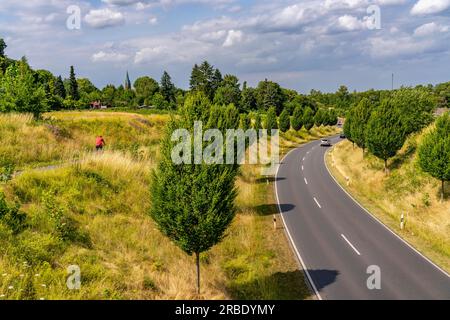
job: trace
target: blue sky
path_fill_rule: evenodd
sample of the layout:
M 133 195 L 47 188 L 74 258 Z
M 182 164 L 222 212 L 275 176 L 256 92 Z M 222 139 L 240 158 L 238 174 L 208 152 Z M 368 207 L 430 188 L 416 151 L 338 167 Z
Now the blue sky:
M 0 35 L 8 44 L 7 54 L 15 59 L 25 55 L 35 69 L 47 69 L 58 75 L 67 76 L 69 65 L 74 65 L 78 76 L 90 78 L 99 88 L 109 83 L 122 84 L 127 69 L 133 79 L 146 74 L 158 80 L 166 69 L 179 87 L 187 88 L 192 65 L 207 59 L 224 73 L 231 73 L 253 85 L 266 78 L 276 81 L 286 87 L 306 92 L 314 88 L 324 91 L 335 91 L 341 83 L 353 90 L 390 88 L 392 71 L 396 76 L 396 86 L 445 82 L 450 80 L 450 0 L 312 0 L 302 1 L 280 0 L 276 1 L 228 0 L 104 0 L 86 1 L 64 0 L 0 0 Z M 80 8 L 81 30 L 69 30 L 66 26 L 67 8 L 73 4 Z M 381 10 L 380 29 L 374 29 L 372 12 L 366 11 L 373 4 Z

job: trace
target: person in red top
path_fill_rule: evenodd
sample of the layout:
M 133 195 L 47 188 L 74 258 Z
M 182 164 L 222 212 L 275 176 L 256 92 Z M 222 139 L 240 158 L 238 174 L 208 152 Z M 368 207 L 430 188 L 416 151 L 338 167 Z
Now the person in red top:
M 96 138 L 96 149 L 97 151 L 101 151 L 106 144 L 105 141 L 102 136 L 100 136 Z

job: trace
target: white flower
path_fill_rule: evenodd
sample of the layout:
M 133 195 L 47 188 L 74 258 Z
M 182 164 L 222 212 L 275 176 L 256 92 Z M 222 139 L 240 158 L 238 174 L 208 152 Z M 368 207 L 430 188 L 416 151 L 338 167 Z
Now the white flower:
M 42 287 L 46 287 L 46 284 L 41 284 Z
M 45 300 L 45 298 L 40 298 L 40 300 Z
M 11 290 L 15 288 L 13 286 L 9 286 L 8 289 Z
M 1 295 L 0 296 L 2 298 L 6 296 L 3 294 Z
M 9 274 L 5 273 L 1 275 L 3 276 L 4 277 L 5 277 Z
M 39 277 L 41 275 L 39 274 L 35 274 L 35 277 Z

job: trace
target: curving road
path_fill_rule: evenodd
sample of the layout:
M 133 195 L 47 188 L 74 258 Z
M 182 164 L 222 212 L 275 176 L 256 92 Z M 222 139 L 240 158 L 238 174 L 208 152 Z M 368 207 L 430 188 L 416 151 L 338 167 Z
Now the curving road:
M 320 147 L 320 141 L 315 141 L 292 151 L 285 157 L 279 167 L 275 183 L 279 209 L 292 245 L 305 271 L 311 286 L 319 299 L 350 300 L 369 299 L 450 299 L 450 276 L 444 272 L 389 230 L 354 201 L 335 181 L 326 167 L 324 160 L 327 148 Z M 339 141 L 339 137 L 331 137 L 333 145 Z M 375 288 L 381 283 L 381 289 Z M 379 271 L 380 277 L 376 277 Z

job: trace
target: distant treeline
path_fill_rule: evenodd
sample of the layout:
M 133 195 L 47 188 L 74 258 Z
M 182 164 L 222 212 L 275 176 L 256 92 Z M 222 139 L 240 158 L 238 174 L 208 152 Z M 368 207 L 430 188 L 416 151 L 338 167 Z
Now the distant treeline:
M 267 80 L 261 81 L 254 89 L 245 82 L 241 84 L 237 77 L 229 74 L 223 75 L 221 71 L 206 61 L 193 67 L 190 79 L 190 91 L 176 88 L 169 74 L 164 72 L 159 82 L 147 76 L 140 77 L 132 83 L 127 72 L 124 84 L 117 87 L 111 84 L 99 89 L 88 78 L 76 78 L 74 67 L 70 67 L 70 74 L 66 80 L 45 70 L 32 70 L 25 57 L 17 61 L 9 58 L 5 55 L 6 43 L 0 38 L 0 112 L 30 112 L 38 116 L 41 112 L 55 110 L 88 109 L 93 101 L 109 107 L 128 108 L 135 108 L 146 106 L 164 110 L 178 110 L 183 105 L 188 93 L 192 91 L 200 91 L 209 99 L 212 104 L 221 105 L 233 104 L 241 113 L 259 112 L 266 113 L 273 107 L 278 117 L 285 110 L 289 116 L 294 116 L 294 112 L 297 108 L 297 115 L 311 109 L 314 117 L 319 109 L 332 110 L 336 114 L 342 116 L 354 105 L 365 99 L 376 105 L 393 93 L 387 90 L 371 90 L 364 92 L 350 92 L 346 86 L 342 86 L 334 93 L 325 93 L 315 90 L 306 95 L 300 94 L 294 90 L 282 88 L 278 83 Z M 433 107 L 448 107 L 450 103 L 450 82 L 432 86 L 418 86 L 414 88 L 402 88 L 401 90 L 421 93 L 433 100 Z

